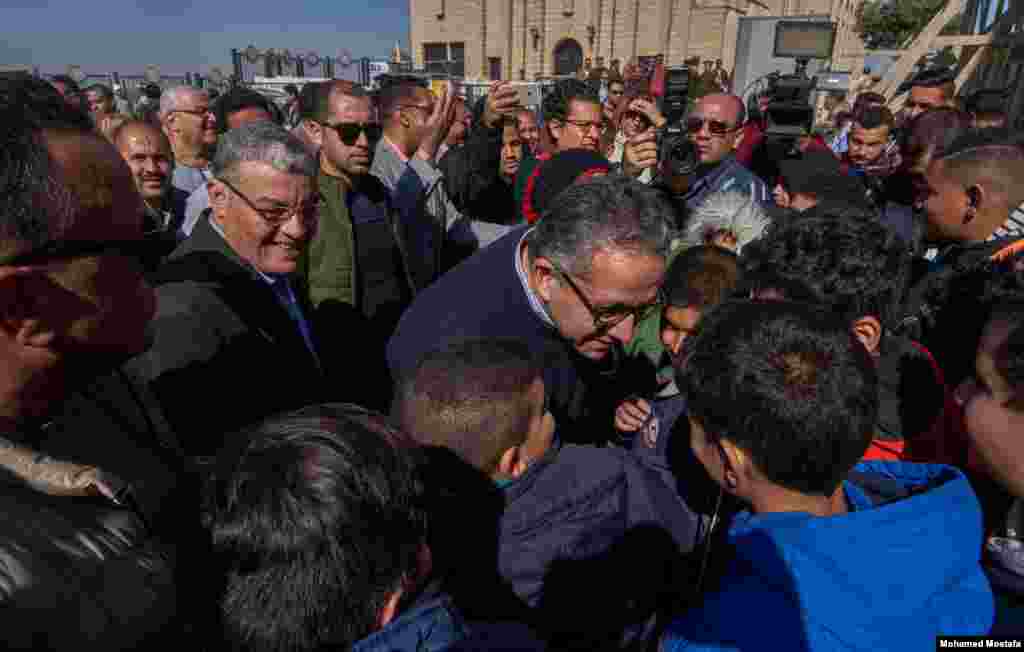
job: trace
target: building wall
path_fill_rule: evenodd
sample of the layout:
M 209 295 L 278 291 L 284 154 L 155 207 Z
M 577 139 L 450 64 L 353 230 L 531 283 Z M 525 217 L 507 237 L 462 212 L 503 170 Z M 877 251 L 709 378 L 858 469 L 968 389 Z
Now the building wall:
M 709 60 L 721 59 L 729 70 L 734 66 L 738 17 L 754 15 L 831 14 L 838 25 L 833 67 L 859 72 L 863 65 L 863 46 L 853 30 L 856 8 L 863 0 L 656 0 L 410 0 L 410 49 L 416 69 L 424 66 L 423 43 L 465 42 L 465 70 L 467 79 L 488 79 L 490 57 L 500 58 L 504 79 L 534 78 L 554 74 L 554 49 L 563 39 L 574 38 L 587 58 L 603 57 L 607 66 L 616 58 L 624 65 L 634 56 L 664 54 L 668 64 L 679 64 L 694 56 Z M 593 41 L 587 27 L 593 26 Z

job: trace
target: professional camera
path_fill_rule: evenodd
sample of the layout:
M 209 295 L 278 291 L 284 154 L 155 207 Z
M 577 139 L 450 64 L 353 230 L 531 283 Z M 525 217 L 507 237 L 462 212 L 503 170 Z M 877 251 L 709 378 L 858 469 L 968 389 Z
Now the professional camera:
M 699 164 L 698 154 L 696 149 L 689 139 L 686 133 L 670 132 L 661 142 L 660 151 L 659 174 L 654 184 L 667 192 L 674 200 L 681 198 L 688 192 Z M 685 215 L 685 203 L 680 200 L 679 210 L 680 216 Z
M 699 163 L 698 152 L 686 133 L 680 134 L 670 134 L 664 138 L 662 145 L 663 162 L 662 166 L 666 173 L 676 176 L 690 175 L 694 173 Z

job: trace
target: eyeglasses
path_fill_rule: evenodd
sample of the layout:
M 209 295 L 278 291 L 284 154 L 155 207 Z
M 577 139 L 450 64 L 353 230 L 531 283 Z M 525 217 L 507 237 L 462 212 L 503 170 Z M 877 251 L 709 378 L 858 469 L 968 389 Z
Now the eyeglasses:
M 571 124 L 586 133 L 592 130 L 602 131 L 603 126 L 603 122 L 599 121 L 586 121 L 566 119 L 564 122 Z
M 262 219 L 271 226 L 280 226 L 289 221 L 292 217 L 297 216 L 303 223 L 308 224 L 315 222 L 319 216 L 323 201 L 323 197 L 318 194 L 313 201 L 294 209 L 288 208 L 260 209 L 253 203 L 251 199 L 223 178 L 217 179 L 245 202 L 251 210 L 259 214 Z
M 108 240 L 100 241 L 84 240 L 50 241 L 35 249 L 0 261 L 1 266 L 25 266 L 40 265 L 54 261 L 110 255 L 114 255 L 135 261 L 144 266 L 144 262 L 149 258 L 151 243 L 143 239 L 135 240 Z
M 661 309 L 664 304 L 664 296 L 660 287 L 655 302 L 639 306 L 616 305 L 604 307 L 596 307 L 589 301 L 581 290 L 568 274 L 558 265 L 552 262 L 553 268 L 568 284 L 592 317 L 595 335 L 599 336 L 606 333 L 631 316 L 634 317 L 634 325 L 648 318 Z
M 738 128 L 738 125 L 730 125 L 723 121 L 711 119 L 705 119 L 702 117 L 694 116 L 687 119 L 685 124 L 687 132 L 693 134 L 700 132 L 706 123 L 710 134 L 716 136 L 724 136 Z
M 209 108 L 203 109 L 177 109 L 170 112 L 173 113 L 185 113 L 203 118 L 209 115 L 214 115 L 213 109 Z
M 352 146 L 356 144 L 361 133 L 365 133 L 368 143 L 376 143 L 382 136 L 382 129 L 381 125 L 372 123 L 339 123 L 334 125 L 326 123 L 318 123 L 324 127 L 335 131 L 342 143 L 347 146 Z

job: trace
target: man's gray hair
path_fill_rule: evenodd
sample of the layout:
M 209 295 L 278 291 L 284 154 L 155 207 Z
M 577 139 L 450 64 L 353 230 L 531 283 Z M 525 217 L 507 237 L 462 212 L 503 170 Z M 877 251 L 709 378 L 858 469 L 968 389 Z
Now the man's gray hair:
M 695 209 L 687 229 L 684 244 L 688 246 L 708 245 L 718 235 L 729 234 L 736 240 L 736 254 L 740 253 L 743 247 L 759 237 L 768 225 L 770 221 L 763 207 L 749 195 L 733 191 L 719 191 L 711 194 Z
M 666 259 L 675 231 L 676 215 L 672 206 L 656 191 L 634 180 L 621 175 L 610 175 L 591 179 L 571 186 L 559 194 L 527 237 L 530 261 L 543 257 L 554 262 L 565 270 L 581 277 L 590 276 L 594 254 L 603 251 L 624 251 L 637 255 L 652 255 Z
M 227 178 L 231 183 L 237 179 L 237 167 L 244 162 L 263 162 L 281 172 L 315 178 L 318 173 L 317 161 L 308 152 L 304 144 L 293 135 L 281 127 L 271 122 L 258 122 L 245 125 L 221 135 L 211 167 L 213 175 L 217 178 Z
M 202 96 L 208 98 L 209 94 L 206 90 L 184 85 L 169 88 L 161 94 L 160 101 L 159 116 L 161 120 L 165 119 L 167 115 L 174 111 L 179 110 L 187 98 L 198 96 Z

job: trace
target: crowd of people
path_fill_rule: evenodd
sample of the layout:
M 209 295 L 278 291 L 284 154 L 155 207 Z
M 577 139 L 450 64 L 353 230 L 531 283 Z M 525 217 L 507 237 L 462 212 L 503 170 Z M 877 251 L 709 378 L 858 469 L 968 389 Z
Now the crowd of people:
M 949 76 L 930 72 L 913 79 L 905 112 L 894 117 L 882 97 L 863 92 L 829 144 L 809 134 L 781 142 L 755 107 L 724 91 L 703 95 L 678 125 L 665 120 L 658 95 L 611 78 L 604 99 L 589 79 L 560 80 L 536 110 L 521 106 L 514 86 L 496 81 L 482 100 L 468 106 L 449 84 L 440 95 L 412 79 L 372 91 L 342 80 L 307 83 L 282 108 L 242 85 L 218 95 L 188 85 L 147 92 L 141 107 L 118 107 L 109 88 L 19 74 L 0 75 L 0 347 L 1 609 L 7 648 L 135 650 L 154 645 L 253 651 L 931 649 L 938 635 L 1024 635 L 1024 449 L 1017 437 L 1024 414 L 1024 145 L 992 102 L 960 105 Z

